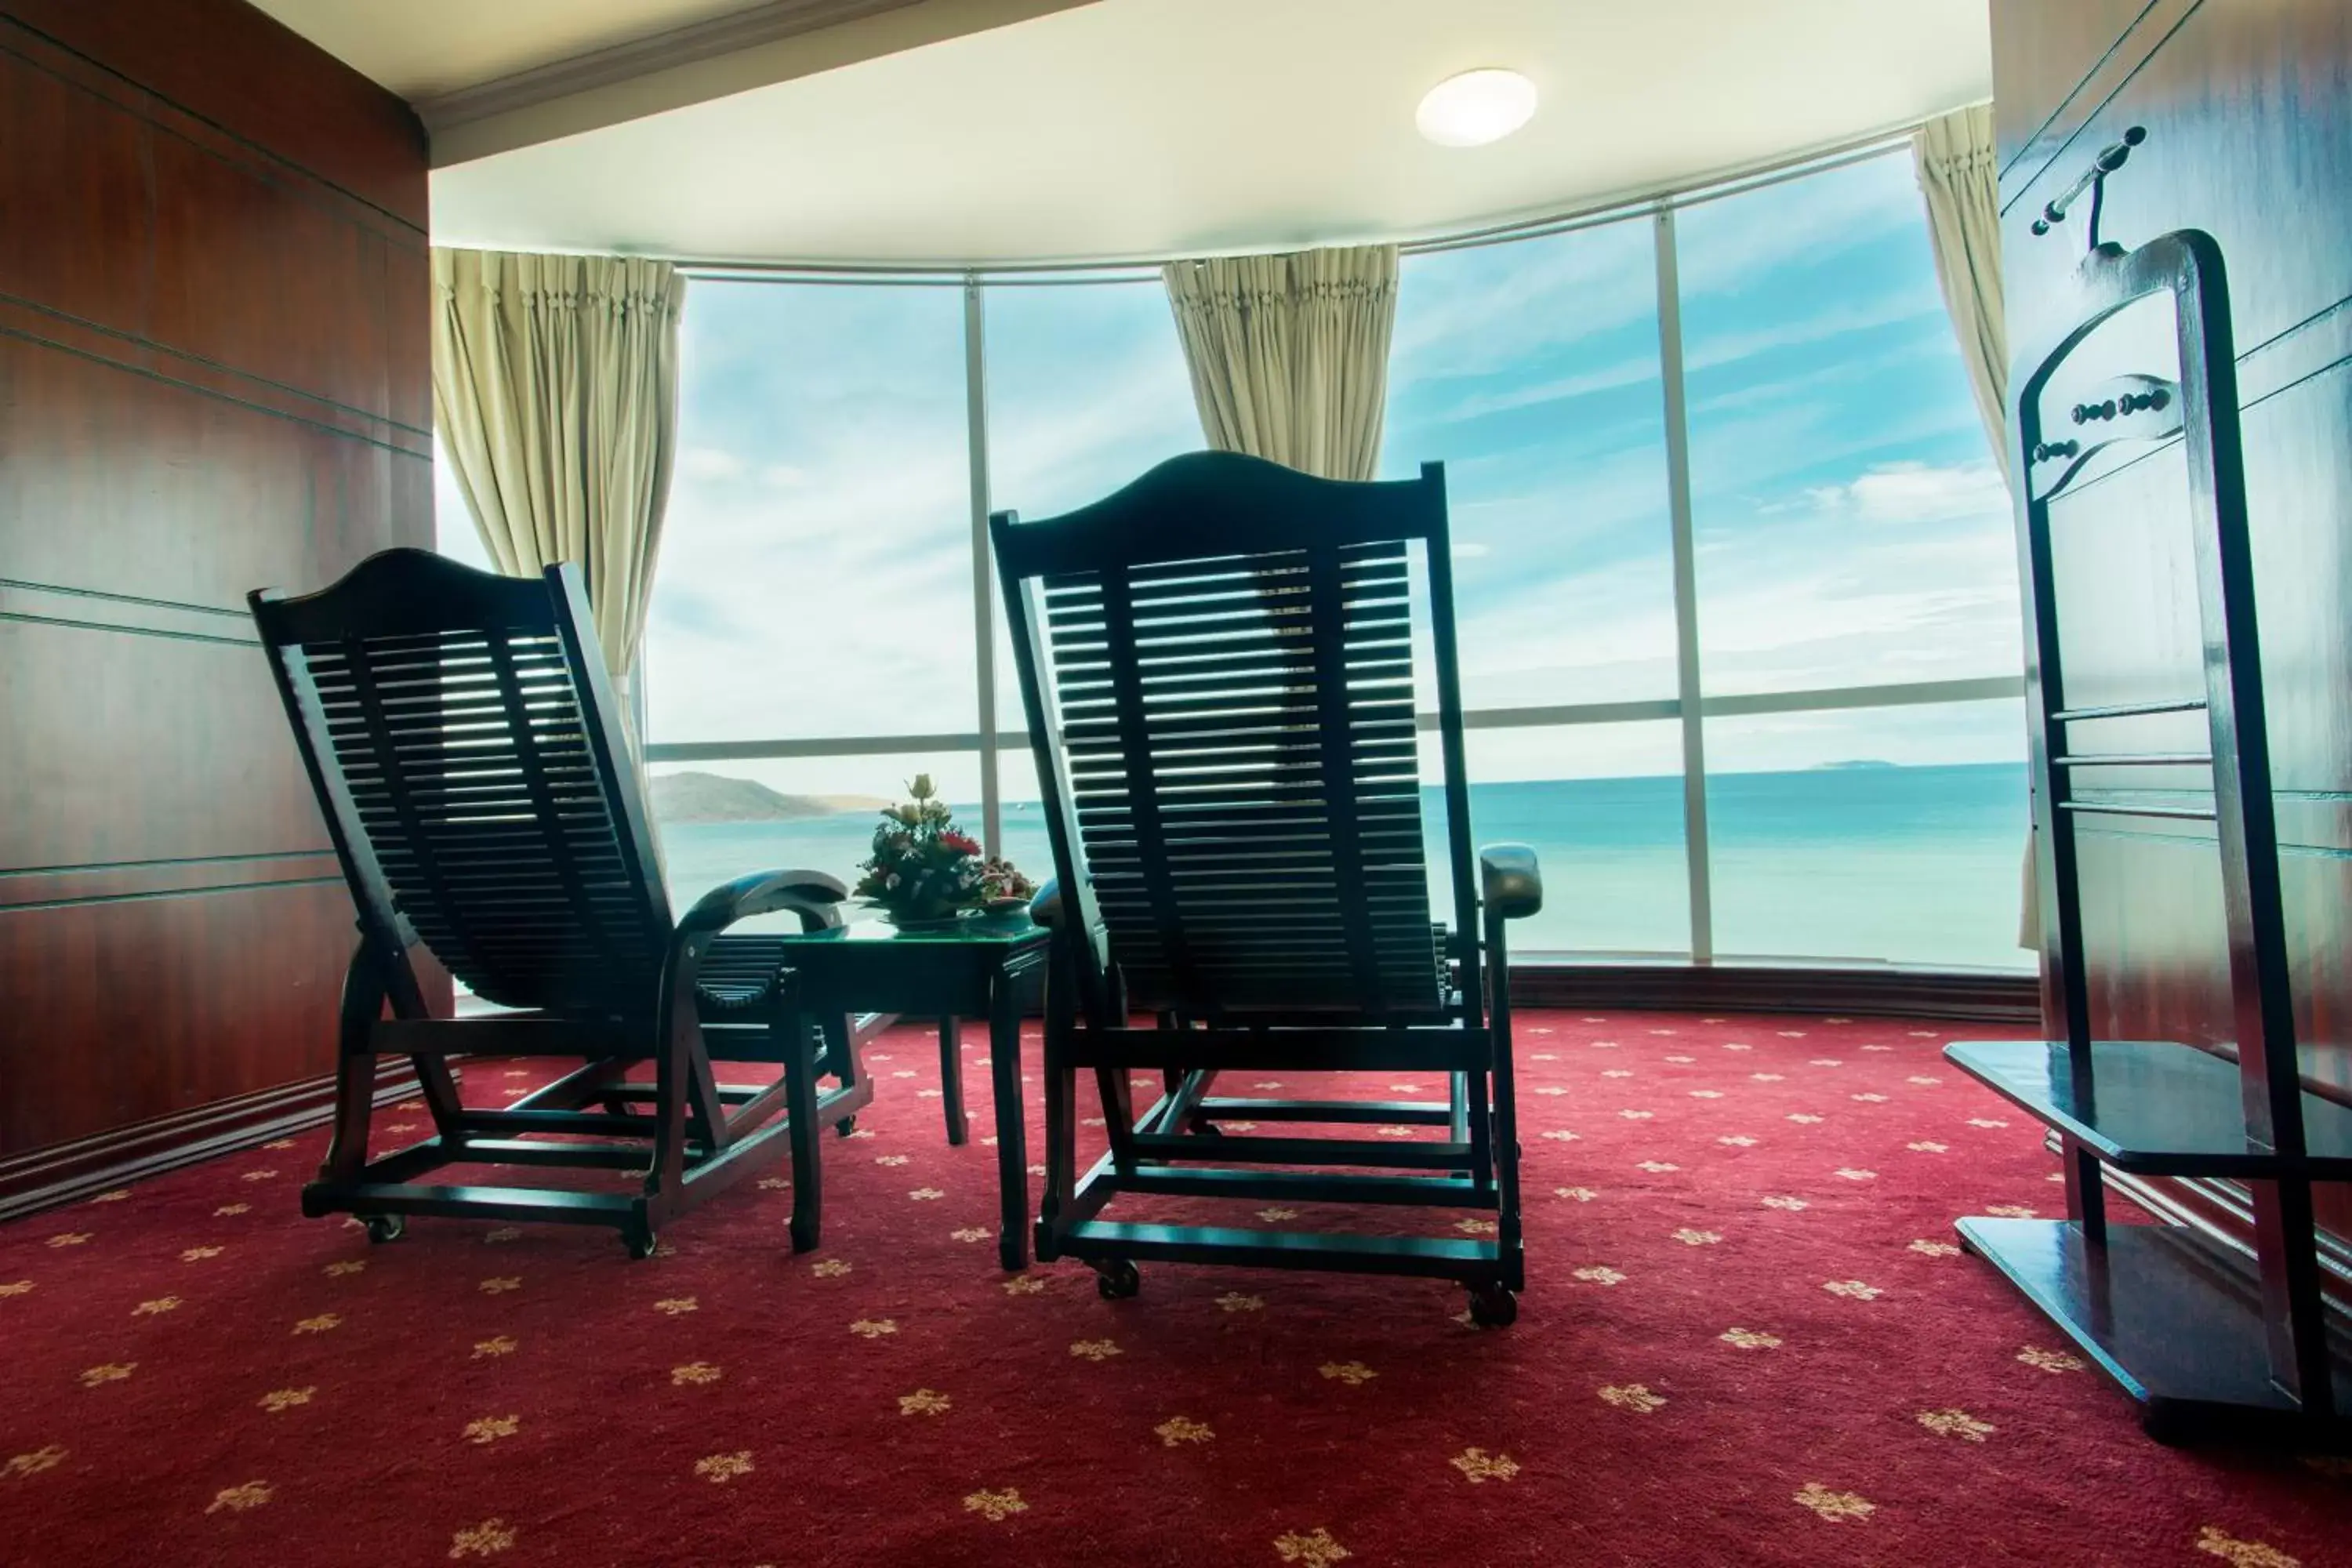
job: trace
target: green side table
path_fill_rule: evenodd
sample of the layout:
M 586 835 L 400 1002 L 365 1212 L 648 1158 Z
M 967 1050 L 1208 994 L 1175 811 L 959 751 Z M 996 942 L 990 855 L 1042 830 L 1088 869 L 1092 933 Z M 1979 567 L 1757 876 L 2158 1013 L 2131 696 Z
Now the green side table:
M 956 1019 L 983 1016 L 988 1024 L 1000 1186 L 1000 1258 L 1008 1271 L 1026 1268 L 1030 1220 L 1020 1058 L 1020 1026 L 1024 1002 L 1040 993 L 1047 959 L 1051 932 L 1024 919 L 1019 923 L 966 921 L 948 929 L 906 931 L 874 920 L 782 938 L 795 978 L 793 1037 L 803 1050 L 813 1050 L 818 1019 L 845 1014 L 880 1013 L 940 1019 L 941 1074 L 950 1142 L 962 1143 L 964 1115 Z M 811 1218 L 805 1245 L 814 1245 L 822 1194 L 814 1140 L 793 1141 L 796 1209 L 803 1201 Z M 793 1118 L 817 1116 L 813 1104 L 788 1108 Z

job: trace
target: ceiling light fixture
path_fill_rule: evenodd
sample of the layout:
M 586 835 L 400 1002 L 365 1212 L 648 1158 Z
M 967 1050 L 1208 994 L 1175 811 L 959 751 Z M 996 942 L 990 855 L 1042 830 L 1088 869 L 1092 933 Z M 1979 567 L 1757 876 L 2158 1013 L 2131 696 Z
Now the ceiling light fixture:
M 1475 147 L 1496 142 L 1520 129 L 1532 118 L 1538 100 L 1534 82 L 1514 70 L 1483 68 L 1461 73 L 1438 83 L 1423 97 L 1416 112 L 1416 124 L 1423 137 L 1443 147 Z

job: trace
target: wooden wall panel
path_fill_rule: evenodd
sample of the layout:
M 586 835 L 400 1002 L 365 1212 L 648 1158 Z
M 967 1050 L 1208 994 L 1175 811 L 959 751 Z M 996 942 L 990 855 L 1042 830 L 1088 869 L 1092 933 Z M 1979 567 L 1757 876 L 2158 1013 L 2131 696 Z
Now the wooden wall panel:
M 423 437 L 369 435 L 366 422 L 336 423 L 301 402 L 226 379 L 214 387 L 151 354 L 161 369 L 104 358 L 59 324 L 34 342 L 0 332 L 0 439 L 11 455 L 0 473 L 0 576 L 59 587 L 96 590 L 243 613 L 243 595 L 257 585 L 318 585 L 402 527 L 415 534 L 417 518 L 393 514 L 397 487 L 430 471 L 429 444 Z
M 341 972 L 351 952 L 349 897 L 331 861 L 215 868 L 217 890 L 16 908 L 0 917 L 0 972 L 15 977 L 37 963 L 49 980 L 12 999 L 11 1032 L 62 1048 L 19 1051 L 0 1080 L 0 1142 L 12 1152 L 41 1147 L 317 1075 L 329 1066 Z
M 2069 0 L 2055 5 L 2045 0 L 1994 0 L 1993 53 L 1996 132 L 2005 184 L 2029 178 L 2062 149 L 2084 118 L 2153 51 L 2166 33 L 2201 0 Z
M 2352 165 L 2352 7 L 2331 0 L 2161 0 L 2105 58 L 2097 88 L 2074 96 L 2042 139 L 2008 164 L 2003 180 L 2004 255 L 2013 353 L 2053 327 L 2042 310 L 2082 254 L 2088 205 L 2050 236 L 2035 238 L 2025 226 L 2043 204 L 2083 173 L 2097 153 L 2135 125 L 2149 132 L 2125 169 L 2107 183 L 2103 236 L 2129 245 L 2189 224 L 2213 234 L 2228 257 L 2240 350 L 2253 350 L 2308 322 L 2352 293 L 2352 205 L 2345 196 L 2347 165 Z M 2038 30 L 2075 7 L 2003 3 L 1996 16 L 2028 9 Z M 2011 86 L 1996 77 L 1997 103 L 2010 103 Z M 2017 103 L 2010 111 L 2032 119 L 2031 104 Z
M 0 865 L 14 869 L 324 850 L 329 842 L 306 781 L 285 742 L 286 719 L 258 647 L 250 641 L 197 641 L 191 636 L 0 619 L 0 695 L 10 716 L 10 744 L 0 754 Z M 48 603 L 34 595 L 13 594 L 1 603 Z M 0 879 L 0 908 L 13 902 L 7 879 Z M 233 635 L 242 628 L 225 617 L 207 626 L 218 625 Z M 157 723 L 158 712 L 170 712 L 175 722 Z
M 2031 235 L 2031 218 L 2128 126 L 2145 126 L 2148 138 L 2107 185 L 2101 237 L 2131 247 L 2179 227 L 2201 227 L 2221 241 L 2231 279 L 2273 768 L 2303 1072 L 2313 1088 L 2352 1100 L 2352 8 L 2336 0 L 1994 0 L 1996 98 L 2003 163 L 2004 268 L 2013 351 L 2022 359 L 2062 323 L 2063 286 L 2085 246 L 2087 201 L 2050 236 Z M 2183 457 L 2178 445 L 2103 466 L 2052 510 L 2072 701 L 2110 701 L 2196 693 L 2200 679 Z M 2228 1054 L 2234 1038 L 2221 935 L 2218 849 L 2209 830 L 2152 821 L 2083 836 L 2086 953 L 2093 973 L 2095 1030 L 2105 1037 L 2183 1039 Z M 2167 310 L 2116 323 L 2084 349 L 2084 376 L 2130 370 L 2177 374 Z M 2168 716 L 2105 725 L 2096 746 L 2203 750 L 2202 721 Z M 2168 1213 L 2229 1229 L 2243 1205 L 2189 1183 Z M 2200 787 L 2199 774 L 2143 773 L 2132 778 L 2084 776 L 2100 786 Z M 2352 1237 L 2352 1188 L 2321 1192 L 2322 1222 Z
M 406 105 L 242 0 L 8 0 L 5 14 L 26 29 L 77 55 L 133 93 L 156 100 L 155 111 L 214 124 L 249 148 L 254 157 L 367 203 L 421 235 L 427 226 L 427 183 L 422 131 Z
M 201 1107 L 268 1104 L 331 1067 L 336 1000 L 352 942 L 352 913 L 241 600 L 251 587 L 320 585 L 377 549 L 432 542 L 424 139 L 406 107 L 237 0 L 0 0 L 0 1189 L 46 1159 L 26 1151 L 115 1133 L 152 1161 L 160 1127 L 212 1128 Z M 102 1142 L 75 1144 L 78 1172 L 102 1159 Z

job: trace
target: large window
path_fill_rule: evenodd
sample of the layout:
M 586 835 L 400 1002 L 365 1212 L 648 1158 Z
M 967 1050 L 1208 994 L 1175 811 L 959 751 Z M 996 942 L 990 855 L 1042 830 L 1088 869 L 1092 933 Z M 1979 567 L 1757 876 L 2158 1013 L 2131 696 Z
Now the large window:
M 704 284 L 694 287 L 683 330 L 679 455 L 647 629 L 647 734 L 653 740 L 730 741 L 963 731 L 972 729 L 974 607 L 969 542 L 966 389 L 961 301 L 954 289 L 883 285 Z M 880 763 L 844 762 L 843 783 L 876 794 L 890 782 Z
M 1465 703 L 1474 708 L 1526 707 L 1674 697 L 1676 688 L 1675 634 L 1654 263 L 1648 220 L 1640 218 L 1565 235 L 1408 258 L 1402 264 L 1383 454 L 1384 475 L 1409 478 L 1424 460 L 1445 461 Z
M 2016 967 L 2017 866 L 2026 824 L 2017 597 L 2007 498 L 1979 424 L 1938 292 L 1908 158 L 1901 151 L 1496 241 L 1406 247 L 1391 361 L 1383 472 L 1447 464 L 1476 837 L 1530 840 L 1543 851 L 1551 907 L 1517 935 L 1517 951 L 1643 957 Z M 877 802 L 927 771 L 976 826 L 992 805 L 998 846 L 1039 872 L 1048 858 L 1012 663 L 976 521 L 992 506 L 1041 517 L 1086 503 L 1200 440 L 1186 371 L 1156 272 L 697 279 L 688 302 L 680 461 L 647 637 L 648 752 L 674 892 L 689 900 L 719 878 L 789 863 L 854 876 Z
M 2007 491 L 1968 386 L 1940 292 L 1909 159 L 1895 155 L 1692 206 L 1675 216 L 1693 500 L 1700 686 L 1711 710 L 1704 726 L 1713 929 L 1718 952 L 1801 959 L 1853 958 L 1993 966 L 2023 962 L 2015 943 L 2025 814 L 2022 702 L 1984 700 L 2014 681 L 2022 657 L 2016 561 Z

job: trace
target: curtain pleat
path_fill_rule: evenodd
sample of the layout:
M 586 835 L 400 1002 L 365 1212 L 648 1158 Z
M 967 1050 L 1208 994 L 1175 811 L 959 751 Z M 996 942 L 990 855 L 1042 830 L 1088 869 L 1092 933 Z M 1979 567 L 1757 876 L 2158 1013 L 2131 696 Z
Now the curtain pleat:
M 2010 464 L 2007 405 L 2008 358 L 2000 266 L 1998 163 L 1991 106 L 1979 104 L 1927 121 L 1914 136 L 1915 164 L 1927 208 L 1937 270 L 1979 409 L 1998 462 L 2006 473 Z
M 1935 263 L 1961 355 L 1995 460 L 2006 476 L 2011 473 L 2007 401 L 2008 354 L 2000 264 L 1998 159 L 1991 105 L 1977 105 L 1927 121 L 1914 136 L 1915 166 L 1927 211 Z M 2035 843 L 2029 828 L 2022 866 L 2018 944 L 2038 951 L 2042 938 Z
M 630 258 L 519 254 L 436 248 L 432 256 L 435 289 L 434 384 L 437 428 L 485 546 L 501 573 L 534 576 L 551 563 L 577 561 L 584 572 L 600 643 L 612 673 L 627 681 L 639 652 L 675 457 L 678 392 L 678 328 L 686 284 L 669 263 Z
M 1384 411 L 1388 357 L 1396 302 L 1397 253 L 1392 245 L 1181 261 L 1162 269 L 1205 437 L 1214 449 L 1248 453 L 1328 478 L 1368 481 L 1377 472 Z

